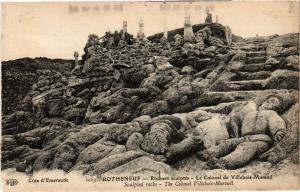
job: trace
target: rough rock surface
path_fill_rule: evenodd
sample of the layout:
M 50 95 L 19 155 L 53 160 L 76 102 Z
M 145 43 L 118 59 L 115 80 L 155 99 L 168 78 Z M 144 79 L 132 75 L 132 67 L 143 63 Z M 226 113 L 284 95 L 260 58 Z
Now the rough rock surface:
M 89 35 L 82 60 L 78 62 L 78 54 L 74 54 L 76 62 L 50 61 L 44 62 L 40 67 L 27 62 L 12 66 L 4 65 L 2 69 L 3 74 L 3 97 L 4 109 L 2 113 L 2 140 L 1 153 L 2 169 L 14 168 L 18 171 L 30 174 L 41 169 L 59 169 L 69 172 L 81 170 L 85 174 L 139 174 L 143 173 L 156 174 L 158 170 L 168 174 L 178 171 L 186 170 L 200 173 L 205 167 L 205 162 L 194 157 L 205 159 L 204 149 L 211 153 L 219 153 L 218 149 L 210 148 L 232 136 L 232 125 L 240 123 L 242 114 L 236 116 L 236 111 L 252 102 L 258 106 L 271 95 L 289 98 L 289 102 L 284 102 L 279 113 L 284 120 L 288 128 L 286 135 L 267 152 L 242 169 L 255 168 L 268 173 L 271 163 L 283 162 L 284 166 L 291 167 L 298 162 L 299 136 L 298 120 L 299 114 L 299 68 L 296 64 L 299 60 L 299 34 L 289 34 L 278 36 L 260 37 L 245 39 L 232 35 L 230 46 L 226 40 L 228 28 L 216 23 L 193 25 L 194 41 L 183 43 L 183 28 L 168 32 L 168 41 L 160 42 L 162 33 L 143 39 L 136 39 L 128 33 L 117 32 L 113 34 L 109 32 L 100 38 L 96 35 Z M 25 76 L 20 75 L 21 70 L 27 71 Z M 26 83 L 21 86 L 16 85 L 22 81 Z M 47 68 L 46 62 L 54 64 Z M 44 59 L 36 59 L 37 64 Z M 263 163 L 259 160 L 269 161 Z

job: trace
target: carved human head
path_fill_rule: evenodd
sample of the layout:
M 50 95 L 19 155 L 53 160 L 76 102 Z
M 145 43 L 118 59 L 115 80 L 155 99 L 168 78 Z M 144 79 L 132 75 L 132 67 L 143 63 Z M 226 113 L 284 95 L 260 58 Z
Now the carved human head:
M 283 103 L 282 98 L 279 98 L 281 97 L 274 95 L 269 96 L 264 102 L 263 102 L 259 108 L 259 110 L 271 110 L 278 111 L 281 107 L 281 106 Z

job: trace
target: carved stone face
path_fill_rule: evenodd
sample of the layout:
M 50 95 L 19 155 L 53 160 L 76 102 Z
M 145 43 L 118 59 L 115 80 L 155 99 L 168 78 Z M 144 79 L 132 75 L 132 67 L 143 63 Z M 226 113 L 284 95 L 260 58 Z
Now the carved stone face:
M 180 45 L 181 44 L 183 39 L 181 35 L 175 35 L 174 40 L 175 40 L 175 44 L 178 45 Z
M 259 110 L 275 110 L 279 108 L 281 103 L 279 99 L 275 97 L 269 97 L 259 108 Z
M 203 41 L 203 37 L 202 33 L 196 33 L 195 36 L 195 42 L 198 43 L 205 43 Z
M 124 32 L 127 32 L 127 21 L 123 21 L 123 28 Z
M 106 91 L 110 88 L 110 84 L 109 83 L 105 83 L 103 86 L 103 90 Z
M 66 89 L 65 94 L 67 97 L 71 97 L 72 95 L 72 91 L 71 90 L 67 90 Z
M 79 57 L 79 53 L 75 51 L 74 53 L 74 57 L 77 58 Z
M 190 17 L 185 17 L 185 22 L 184 20 L 185 27 L 191 27 L 191 21 Z

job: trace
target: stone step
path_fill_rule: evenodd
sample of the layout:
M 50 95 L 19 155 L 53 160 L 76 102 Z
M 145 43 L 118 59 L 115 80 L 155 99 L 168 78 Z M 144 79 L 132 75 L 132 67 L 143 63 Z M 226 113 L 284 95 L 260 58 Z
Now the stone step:
M 243 41 L 243 43 L 250 44 L 267 44 L 272 40 L 262 39 L 247 39 Z
M 236 75 L 231 78 L 232 81 L 247 80 L 256 80 L 265 79 L 271 76 L 271 72 L 269 71 L 259 71 L 257 72 L 239 72 L 235 74 Z
M 285 89 L 279 89 L 281 90 L 275 89 L 268 89 L 266 90 L 257 90 L 239 91 L 221 92 L 217 91 L 213 91 L 204 93 L 198 100 L 200 100 L 196 102 L 202 107 L 209 106 L 213 106 L 217 105 L 221 103 L 235 102 L 240 101 L 246 101 L 256 97 L 260 95 L 272 94 L 279 93 L 284 93 L 289 94 L 289 91 Z
M 263 84 L 265 80 L 247 80 L 243 81 L 229 81 L 225 82 L 225 87 L 227 88 L 223 90 L 229 91 L 233 91 L 250 90 L 260 90 L 264 89 L 264 88 Z
M 242 72 L 251 72 L 268 71 L 273 71 L 277 69 L 278 67 L 278 66 L 270 64 L 260 63 L 258 64 L 247 64 L 240 66 L 239 70 Z
M 232 110 L 233 109 L 244 105 L 248 103 L 248 101 L 234 101 L 236 102 L 220 103 L 214 106 L 201 107 L 196 109 L 196 110 L 200 109 L 206 111 L 206 112 L 222 114 L 229 114 Z
M 250 64 L 261 63 L 265 63 L 267 59 L 267 57 L 263 56 L 261 57 L 247 57 L 245 63 L 246 64 Z
M 246 46 L 242 46 L 241 45 L 240 50 L 246 51 L 250 51 L 248 52 L 253 51 L 265 51 L 267 47 L 268 46 L 262 45 L 263 46 L 257 45 L 249 45 L 251 46 L 248 45 Z
M 248 51 L 250 52 L 246 52 L 246 56 L 249 57 L 260 57 L 268 55 L 267 54 L 267 52 L 265 51 Z

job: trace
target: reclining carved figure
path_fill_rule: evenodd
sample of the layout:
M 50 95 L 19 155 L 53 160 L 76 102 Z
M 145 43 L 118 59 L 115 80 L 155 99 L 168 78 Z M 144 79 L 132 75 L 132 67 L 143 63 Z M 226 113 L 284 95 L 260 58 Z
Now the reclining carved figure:
M 289 98 L 277 95 L 270 95 L 258 108 L 253 101 L 250 102 L 239 111 L 235 117 L 231 117 L 231 119 L 237 119 L 231 122 L 235 138 L 233 138 L 219 142 L 219 144 L 211 147 L 197 154 L 199 159 L 208 160 L 207 165 L 210 168 L 224 168 L 233 169 L 241 167 L 247 164 L 254 158 L 267 151 L 272 145 L 277 143 L 282 140 L 286 133 L 286 122 L 279 116 L 277 112 L 281 112 L 287 105 Z

